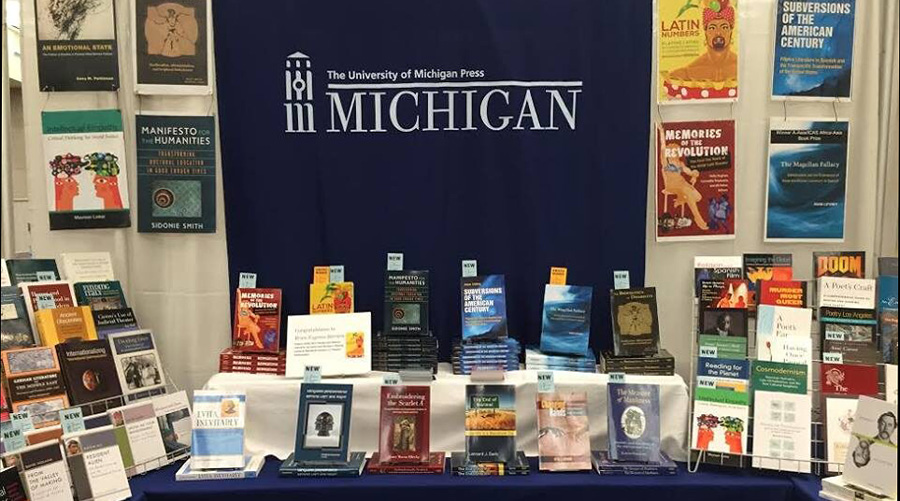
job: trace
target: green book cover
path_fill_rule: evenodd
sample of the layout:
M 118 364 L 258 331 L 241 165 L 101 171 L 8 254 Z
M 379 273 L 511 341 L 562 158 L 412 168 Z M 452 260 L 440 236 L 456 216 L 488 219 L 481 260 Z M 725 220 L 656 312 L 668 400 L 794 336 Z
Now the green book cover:
M 121 285 L 119 281 L 101 281 L 99 282 L 81 282 L 74 284 L 77 303 L 80 306 L 89 306 L 92 311 L 98 311 L 119 309 L 123 309 L 128 307 Z

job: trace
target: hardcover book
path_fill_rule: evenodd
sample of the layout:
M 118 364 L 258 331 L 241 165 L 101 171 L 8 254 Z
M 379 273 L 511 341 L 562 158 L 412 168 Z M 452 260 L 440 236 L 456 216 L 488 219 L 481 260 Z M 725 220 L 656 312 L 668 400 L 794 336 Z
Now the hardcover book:
M 879 379 L 878 368 L 874 366 L 824 363 L 820 364 L 820 374 L 821 394 L 826 395 L 833 395 L 856 396 L 862 395 L 877 396 L 879 392 Z
M 862 279 L 839 277 L 820 277 L 818 281 L 818 307 L 826 307 L 868 309 L 876 309 L 876 281 L 872 279 Z
M 81 501 L 93 500 L 116 501 L 131 498 L 131 492 L 115 433 L 111 425 L 99 428 L 63 435 L 61 439 L 64 449 L 76 496 Z
M 753 390 L 754 414 L 754 436 L 767 438 L 754 441 L 754 457 L 752 463 L 753 467 L 783 471 L 810 472 L 810 445 L 812 426 L 812 416 L 811 397 L 807 394 L 809 366 L 805 365 L 757 361 L 752 364 L 751 386 Z
M 191 467 L 198 470 L 240 468 L 244 466 L 244 435 L 246 412 L 246 395 L 242 392 L 225 392 L 214 390 L 195 390 L 193 398 L 194 402 L 191 445 L 192 449 Z
M 282 293 L 281 289 L 239 288 L 236 293 L 233 338 L 233 349 L 242 351 L 278 352 L 280 340 Z
M 152 333 L 148 330 L 141 330 L 114 334 L 108 337 L 120 384 L 127 401 L 132 401 L 149 396 L 165 393 L 165 377 L 159 358 Z
M 858 403 L 858 398 L 849 396 L 825 396 L 823 400 L 823 404 L 826 451 L 826 472 L 831 473 L 841 473 L 843 469 L 843 462 L 847 455 L 854 420 Z
M 749 304 L 752 311 L 757 303 L 757 298 L 759 291 L 759 285 L 761 281 L 769 280 L 782 281 L 789 281 L 793 279 L 792 260 L 792 254 L 744 254 L 744 278 L 748 280 L 750 291 Z
M 811 361 L 811 345 L 812 309 L 806 309 L 763 305 L 758 308 L 756 330 L 757 328 L 757 359 L 762 360 L 781 362 L 799 362 L 798 357 L 802 356 L 804 360 Z
M 741 256 L 694 256 L 694 297 L 699 297 L 700 293 L 700 283 L 704 280 L 716 280 L 723 281 L 726 279 L 739 279 L 743 278 L 743 260 Z
M 830 277 L 865 278 L 865 273 L 866 255 L 865 251 L 845 251 L 823 252 L 813 252 L 813 278 Z
M 407 334 L 426 335 L 429 331 L 429 274 L 428 270 L 420 271 L 389 271 L 385 272 L 384 335 Z
M 18 287 L 9 286 L 0 288 L 0 343 L 4 351 L 11 349 L 30 347 L 36 344 L 24 299 L 19 293 Z
M 0 491 L 6 496 L 3 501 L 28 501 L 26 496 L 25 487 L 21 478 L 17 467 L 14 466 L 4 467 L 0 471 Z
M 62 307 L 40 310 L 35 313 L 36 324 L 43 346 L 56 346 L 57 344 L 80 340 L 97 340 L 97 333 L 90 310 L 86 305 L 78 307 Z
M 153 397 L 152 402 L 155 415 L 166 453 L 167 458 L 169 462 L 188 456 L 191 452 L 192 430 L 192 420 L 191 411 L 186 392 L 182 390 L 177 392 Z
M 467 461 L 477 463 L 487 462 L 492 463 L 510 463 L 516 458 L 516 428 L 515 385 L 480 385 L 468 384 L 466 388 L 466 413 L 465 418 L 466 456 Z
M 808 305 L 807 288 L 807 283 L 802 281 L 761 281 L 760 288 L 759 305 L 767 305 L 800 308 L 806 308 Z
M 111 350 L 107 340 L 94 340 L 90 341 L 74 341 L 57 345 L 56 349 L 66 387 L 68 391 L 69 400 L 71 404 L 80 406 L 90 403 L 97 402 L 99 407 L 103 407 L 104 401 L 122 396 L 122 392 Z M 116 406 L 117 402 L 111 402 L 112 406 Z M 120 398 L 117 405 L 122 405 Z M 85 415 L 93 412 L 84 412 Z
M 537 399 L 538 442 L 539 469 L 543 471 L 572 471 L 589 470 L 591 466 L 591 459 L 589 423 L 587 408 L 587 392 L 538 392 Z
M 112 281 L 86 282 L 79 282 L 74 284 L 75 293 L 78 305 L 91 307 L 89 308 L 95 311 L 120 309 L 128 307 L 121 285 L 116 279 Z
M 61 256 L 63 272 L 66 280 L 72 283 L 110 281 L 115 280 L 114 272 L 110 254 L 109 252 L 81 252 L 79 253 L 62 253 Z
M 896 498 L 897 494 L 897 405 L 874 398 L 861 396 L 858 403 L 844 467 L 844 480 L 850 484 L 878 495 Z
M 301 388 L 296 440 L 293 458 L 293 463 L 320 465 L 348 463 L 350 425 L 353 385 L 341 384 L 302 383 Z
M 634 355 L 652 355 L 658 353 L 659 337 L 659 320 L 657 311 L 656 288 L 647 288 L 619 289 L 610 291 L 610 296 L 614 343 L 614 351 L 617 356 Z
M 353 282 L 340 282 L 338 283 L 326 283 L 310 284 L 310 303 L 309 314 L 354 313 L 354 286 Z
M 709 308 L 701 310 L 699 322 L 700 331 L 699 338 L 699 347 L 704 348 L 715 348 L 718 357 L 727 358 L 743 358 L 747 356 L 748 330 L 748 310 L 737 308 Z
M 131 43 L 134 68 L 135 93 L 145 94 L 207 95 L 211 93 L 212 51 L 211 40 L 212 23 L 210 0 L 181 0 L 177 3 L 154 0 L 137 0 L 131 8 Z
M 111 334 L 135 330 L 140 329 L 133 312 L 130 307 L 125 309 L 111 310 L 92 311 L 95 326 L 97 330 L 98 338 L 103 339 L 107 338 Z
M 322 376 L 363 374 L 371 371 L 371 314 L 366 312 L 335 315 L 290 315 L 287 322 L 286 373 L 287 377 L 302 377 L 306 365 L 320 365 Z
M 891 363 L 896 364 L 898 352 L 897 346 L 898 342 L 898 276 L 883 275 L 878 277 L 877 281 L 879 298 L 878 317 L 879 330 L 881 334 L 881 350 L 884 363 Z
M 393 386 L 384 385 L 381 389 L 381 411 L 380 418 L 379 455 L 381 463 L 427 463 L 429 459 L 430 417 L 430 387 L 401 385 Z
M 633 461 L 613 461 L 608 455 L 608 451 L 594 451 L 592 454 L 592 460 L 594 467 L 598 474 L 605 476 L 635 475 L 644 476 L 670 476 L 678 474 L 678 468 L 675 462 L 670 459 L 666 454 L 660 451 L 660 461 L 657 463 L 648 463 Z
M 22 283 L 46 281 L 57 281 L 61 280 L 59 270 L 55 259 L 8 259 L 5 260 L 9 276 L 11 281 L 11 285 L 15 286 Z
M 17 469 L 25 489 L 26 498 L 30 501 L 73 501 L 71 489 L 69 472 L 63 457 L 62 450 L 58 442 L 48 442 L 26 447 L 18 451 L 2 455 L 3 466 Z
M 881 354 L 878 350 L 876 328 L 876 311 L 869 309 L 858 309 L 821 307 L 818 314 L 821 336 L 823 359 L 825 354 L 839 354 L 842 361 L 849 364 L 864 364 L 873 365 L 881 362 Z
M 152 401 L 144 401 L 111 409 L 106 412 L 110 418 L 121 454 L 126 473 L 130 477 L 157 468 L 165 463 L 166 453 L 162 437 L 157 422 Z
M 542 317 L 541 350 L 548 353 L 579 355 L 584 356 L 589 350 L 590 327 L 592 298 L 593 288 L 588 286 L 558 285 L 546 284 L 545 289 Z M 634 342 L 631 346 L 637 349 L 640 343 L 639 334 L 633 338 L 629 337 L 627 341 Z
M 466 452 L 452 452 L 450 460 L 450 469 L 453 475 L 460 476 L 515 476 L 528 475 L 530 472 L 530 465 L 525 455 L 524 451 L 517 451 L 512 461 L 506 462 L 474 462 L 467 458 Z
M 508 331 L 506 308 L 505 281 L 505 275 L 483 275 L 485 276 L 461 277 L 461 293 L 462 313 L 461 320 L 463 341 L 494 340 L 507 337 Z
M 35 312 L 41 309 L 38 300 L 39 296 L 43 297 L 52 296 L 53 302 L 55 308 L 77 306 L 75 298 L 74 290 L 71 283 L 62 281 L 47 281 L 49 282 L 29 283 L 25 283 L 20 285 L 26 308 L 30 319 L 32 332 L 37 332 L 37 328 L 35 318 Z
M 610 383 L 607 385 L 609 445 L 609 457 L 615 461 L 634 461 L 656 463 L 660 461 L 660 426 L 659 385 Z
M 2 351 L 3 368 L 11 406 L 13 412 L 27 411 L 31 417 L 34 428 L 42 428 L 59 424 L 58 411 L 66 408 L 69 404 L 55 351 L 50 346 Z

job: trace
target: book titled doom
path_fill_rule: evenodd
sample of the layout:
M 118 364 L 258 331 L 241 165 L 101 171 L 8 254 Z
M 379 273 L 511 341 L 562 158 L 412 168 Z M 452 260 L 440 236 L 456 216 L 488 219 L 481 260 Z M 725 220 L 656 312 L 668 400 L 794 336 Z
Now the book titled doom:
M 384 335 L 404 335 L 408 334 L 421 335 L 427 334 L 429 330 L 429 271 L 385 271 Z
M 428 386 L 389 385 L 381 388 L 381 406 L 379 452 L 381 463 L 423 463 L 429 460 L 429 452 L 430 390 Z
M 466 386 L 466 413 L 465 420 L 466 454 L 467 461 L 475 463 L 489 462 L 494 463 L 511 463 L 516 457 L 516 426 L 515 385 L 471 385 Z
M 658 352 L 659 336 L 659 323 L 657 309 L 656 291 L 654 287 L 644 288 L 622 289 L 612 290 L 610 294 L 615 356 L 638 355 L 653 355 Z
M 282 289 L 240 288 L 236 292 L 235 305 L 235 315 L 233 337 L 233 349 L 240 351 L 272 352 L 276 354 L 279 350 L 281 319 Z

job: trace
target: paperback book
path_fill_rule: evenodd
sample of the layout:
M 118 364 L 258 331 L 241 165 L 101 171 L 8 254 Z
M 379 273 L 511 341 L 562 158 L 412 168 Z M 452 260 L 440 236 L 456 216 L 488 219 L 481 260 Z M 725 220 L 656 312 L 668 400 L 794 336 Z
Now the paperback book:
M 0 471 L 0 490 L 6 497 L 6 501 L 27 501 L 25 486 L 21 478 L 17 466 L 4 467 Z
M 159 429 L 163 442 L 166 454 L 166 461 L 171 462 L 186 457 L 191 453 L 192 437 L 192 416 L 186 392 L 182 390 L 174 393 L 157 396 L 151 400 Z
M 708 459 L 723 458 L 722 464 L 730 464 L 728 460 L 747 451 L 747 440 L 749 432 L 749 408 L 750 400 L 748 391 L 736 391 L 729 388 L 709 387 L 701 386 L 698 381 L 698 386 L 695 390 L 691 437 L 691 448 L 701 451 Z M 747 386 L 747 381 L 743 380 L 743 386 Z
M 476 463 L 511 463 L 516 457 L 516 426 L 515 385 L 482 385 L 468 384 L 466 388 L 466 413 L 465 417 L 466 461 Z
M 221 470 L 198 469 L 194 467 L 192 458 L 188 459 L 178 470 L 175 477 L 176 481 L 228 480 L 233 479 L 246 479 L 257 478 L 261 470 L 265 463 L 265 457 L 261 455 L 255 456 L 244 456 L 244 468 Z
M 747 356 L 748 336 L 748 310 L 739 308 L 707 308 L 701 310 L 699 322 L 700 331 L 699 336 L 699 345 L 701 352 L 705 349 L 714 349 L 718 357 L 727 358 L 743 358 Z
M 756 328 L 757 359 L 762 360 L 779 362 L 808 363 L 812 361 L 812 344 L 811 340 L 812 318 L 812 309 L 796 308 L 763 305 L 758 308 Z
M 881 354 L 877 344 L 876 321 L 876 311 L 869 309 L 858 309 L 823 307 L 819 309 L 818 318 L 820 327 L 823 358 L 835 359 L 834 355 L 838 356 L 843 363 L 875 365 L 881 361 Z M 826 357 L 825 353 L 833 356 Z
M 109 335 L 122 332 L 137 330 L 140 328 L 133 312 L 132 308 L 123 308 L 125 309 L 110 310 L 92 311 L 94 323 L 97 333 L 99 339 L 106 339 Z
M 881 345 L 882 359 L 884 363 L 896 364 L 898 356 L 898 275 L 880 275 L 877 280 L 879 298 L 878 317 L 879 330 L 881 337 Z
M 461 277 L 462 327 L 462 340 L 467 341 L 476 341 L 501 339 L 507 337 L 508 332 L 506 308 L 505 281 L 505 275 L 483 275 L 485 276 Z
M 227 392 L 212 390 L 195 390 L 193 397 L 194 408 L 190 444 L 192 448 L 190 463 L 193 470 L 215 470 L 239 468 L 245 467 L 244 436 L 246 413 L 246 395 L 242 392 Z
M 590 438 L 587 399 L 587 392 L 538 392 L 537 399 L 538 442 L 539 469 L 543 471 L 572 471 L 589 470 L 591 466 Z
M 778 281 L 789 281 L 793 279 L 792 258 L 792 254 L 744 254 L 744 278 L 748 280 L 750 295 L 748 303 L 751 310 L 755 310 L 755 305 L 757 304 L 760 285 L 761 281 L 773 280 Z
M 612 322 L 612 329 L 614 341 L 614 351 L 616 356 L 635 355 L 652 355 L 658 353 L 659 337 L 659 320 L 657 311 L 656 288 L 617 289 L 610 291 L 610 295 Z
M 820 277 L 818 281 L 817 289 L 818 293 L 818 307 L 852 308 L 861 309 L 876 309 L 876 281 L 872 279 L 862 279 L 839 277 Z
M 181 0 L 177 3 L 154 0 L 137 0 L 131 8 L 131 41 L 135 93 L 143 94 L 207 95 L 211 93 L 212 55 L 211 34 L 212 28 L 211 5 L 209 0 Z
M 42 428 L 59 424 L 58 412 L 69 405 L 55 350 L 50 347 L 36 347 L 16 350 L 3 351 L 1 356 L 9 401 L 13 412 L 28 412 L 34 428 Z
M 729 278 L 724 280 L 702 280 L 700 286 L 700 291 L 698 296 L 700 312 L 707 308 L 717 308 L 748 309 L 751 305 L 751 297 L 749 283 L 746 279 L 733 279 Z
M 542 352 L 582 356 L 589 351 L 590 327 L 592 295 L 593 288 L 589 286 L 557 285 L 546 284 L 545 289 L 542 317 L 541 348 Z M 633 338 L 629 336 L 628 341 L 634 343 L 630 345 L 636 349 L 640 344 L 639 334 L 635 334 Z
M 38 333 L 35 316 L 35 312 L 43 308 L 48 308 L 44 304 L 52 298 L 53 308 L 70 307 L 78 306 L 76 305 L 74 290 L 71 283 L 62 281 L 47 281 L 36 283 L 25 283 L 20 285 L 26 308 L 31 324 L 32 332 Z
M 0 343 L 3 351 L 13 349 L 30 347 L 37 344 L 32 329 L 24 299 L 19 293 L 18 287 L 10 286 L 0 288 Z
M 29 501 L 73 501 L 69 472 L 64 459 L 62 449 L 58 442 L 46 442 L 2 455 L 3 466 L 17 470 L 24 488 L 26 496 Z
M 659 385 L 610 383 L 607 386 L 609 445 L 609 457 L 615 461 L 633 461 L 653 463 L 660 462 L 660 426 Z
M 121 399 L 122 392 L 111 350 L 107 340 L 93 340 L 91 341 L 74 341 L 57 345 L 56 350 L 71 405 L 82 406 L 84 415 L 95 414 L 94 406 L 87 404 L 96 403 L 96 410 L 124 405 Z
M 88 282 L 79 282 L 74 284 L 75 292 L 78 306 L 88 306 L 93 311 L 122 309 L 128 307 L 121 285 L 116 279 L 112 281 Z
M 806 308 L 808 305 L 807 282 L 799 281 L 774 281 L 760 281 L 760 292 L 758 305 L 767 305 L 798 308 Z
M 664 452 L 660 452 L 660 461 L 657 463 L 648 463 L 637 461 L 615 461 L 610 458 L 607 451 L 594 451 L 592 454 L 592 461 L 594 468 L 598 474 L 605 476 L 637 475 L 638 476 L 670 476 L 678 474 L 678 468 L 675 462 L 670 459 Z
M 12 285 L 15 286 L 24 283 L 50 281 L 59 281 L 61 278 L 56 261 L 53 259 L 18 258 L 5 260 L 8 273 Z
M 347 463 L 349 459 L 349 437 L 353 386 L 348 384 L 302 383 L 301 388 L 296 440 L 294 452 L 285 463 L 317 465 L 334 465 Z
M 755 440 L 752 465 L 757 468 L 809 473 L 811 453 L 810 449 L 812 412 L 811 397 L 807 394 L 809 365 L 756 361 L 752 365 L 751 385 L 753 389 L 754 417 L 754 436 L 766 438 Z
M 429 271 L 394 271 L 390 270 L 385 272 L 384 335 L 409 334 L 426 335 L 429 331 Z
M 750 361 L 746 359 L 732 359 L 701 357 L 698 360 L 696 379 L 698 389 L 714 389 L 745 393 L 749 392 L 750 366 Z
M 317 314 L 354 313 L 354 286 L 353 282 L 346 282 L 332 283 L 318 283 L 310 284 L 310 301 L 309 314 Z
M 513 459 L 508 462 L 475 462 L 468 459 L 467 454 L 463 452 L 453 452 L 451 455 L 450 465 L 451 473 L 455 476 L 515 476 L 528 475 L 530 472 L 530 466 L 524 451 L 517 451 Z
M 427 463 L 429 459 L 430 417 L 430 386 L 386 385 L 381 387 L 381 405 L 379 447 L 380 463 Z
M 848 483 L 877 495 L 897 498 L 897 405 L 878 399 L 865 396 L 861 396 L 858 403 L 844 467 L 844 480 Z
M 81 501 L 95 500 L 112 501 L 128 499 L 132 495 L 121 454 L 113 427 L 104 427 L 63 435 L 60 440 L 63 445 L 76 496 Z
M 866 255 L 865 251 L 818 251 L 813 253 L 813 278 L 828 277 L 866 278 Z
M 293 454 L 289 456 L 279 469 L 279 476 L 306 477 L 324 477 L 355 478 L 361 475 L 366 466 L 366 454 L 363 452 L 350 452 L 346 462 L 338 463 L 327 463 L 321 464 L 299 463 L 293 461 Z
M 43 346 L 55 346 L 61 343 L 83 340 L 97 340 L 97 332 L 93 322 L 93 317 L 90 310 L 86 305 L 77 307 L 61 307 L 40 310 L 35 313 L 35 321 Z
M 106 411 L 110 418 L 127 476 L 131 476 L 155 469 L 165 464 L 166 454 L 162 436 L 157 422 L 152 401 L 143 401 Z
M 282 289 L 239 288 L 236 293 L 234 326 L 232 347 L 236 350 L 245 351 L 270 352 L 277 353 L 280 345 Z
M 699 297 L 700 293 L 700 283 L 704 280 L 716 280 L 723 281 L 727 279 L 739 279 L 743 278 L 743 260 L 741 256 L 694 256 L 694 297 Z
M 127 402 L 165 393 L 166 380 L 151 331 L 147 330 L 141 330 L 114 334 L 108 337 L 120 384 Z

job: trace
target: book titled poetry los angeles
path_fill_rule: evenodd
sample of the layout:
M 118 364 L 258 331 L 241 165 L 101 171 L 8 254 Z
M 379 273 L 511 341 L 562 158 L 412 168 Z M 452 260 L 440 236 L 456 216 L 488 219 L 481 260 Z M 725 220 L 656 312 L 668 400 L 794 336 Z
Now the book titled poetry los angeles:
M 466 386 L 466 413 L 465 420 L 466 456 L 468 461 L 473 462 L 510 463 L 516 458 L 516 424 L 515 385 L 471 385 Z
M 429 460 L 430 386 L 385 385 L 381 390 L 381 404 L 379 454 L 381 463 L 423 463 Z
M 593 288 L 589 286 L 559 285 L 547 284 L 545 288 L 542 318 L 541 345 L 541 351 L 548 353 L 553 353 L 579 355 L 585 355 L 588 351 L 590 332 L 591 309 Z
M 281 319 L 282 289 L 262 288 L 238 288 L 235 299 L 235 312 L 233 336 L 233 349 L 240 351 L 271 352 L 275 353 L 279 351 Z
M 615 356 L 634 356 L 653 355 L 658 352 L 659 338 L 659 321 L 657 311 L 656 289 L 652 287 L 647 288 L 617 289 L 610 292 L 611 311 L 613 327 L 614 345 Z
M 465 277 L 461 278 L 462 310 L 462 339 L 467 340 L 492 340 L 507 337 L 507 326 L 505 284 L 505 275 L 485 275 L 483 276 Z
M 244 432 L 246 412 L 246 395 L 242 392 L 227 392 L 212 390 L 195 390 L 194 395 L 194 403 L 191 445 L 192 449 L 191 469 L 220 469 L 245 468 L 244 450 Z
M 589 424 L 587 409 L 587 392 L 543 392 L 538 394 L 537 402 L 539 469 L 547 471 L 570 471 L 587 470 L 591 468 L 591 458 Z
M 384 310 L 384 335 L 401 334 L 415 334 L 426 335 L 429 330 L 429 273 L 426 269 L 422 271 L 386 271 L 385 275 Z
M 660 462 L 660 428 L 659 385 L 634 384 L 608 383 L 608 405 L 609 457 L 615 461 Z

